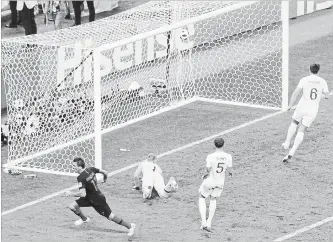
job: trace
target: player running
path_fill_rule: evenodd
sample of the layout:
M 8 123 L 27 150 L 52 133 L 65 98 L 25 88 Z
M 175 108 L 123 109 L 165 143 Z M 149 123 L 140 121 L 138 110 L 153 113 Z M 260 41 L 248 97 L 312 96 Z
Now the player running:
M 107 202 L 105 197 L 99 189 L 97 183 L 96 173 L 101 173 L 104 177 L 104 183 L 107 179 L 107 172 L 103 170 L 92 167 L 86 168 L 84 160 L 81 158 L 75 158 L 73 162 L 76 164 L 76 170 L 79 175 L 77 178 L 79 185 L 80 192 L 76 193 L 66 192 L 65 196 L 69 196 L 80 197 L 75 201 L 68 206 L 74 213 L 81 218 L 75 222 L 75 225 L 79 226 L 90 221 L 90 218 L 85 216 L 81 211 L 80 207 L 93 207 L 99 214 L 116 223 L 125 227 L 129 230 L 128 236 L 133 236 L 135 228 L 135 224 L 133 223 L 130 224 L 114 214 L 111 210 Z
M 199 199 L 199 209 L 202 221 L 201 225 L 201 229 L 211 232 L 211 227 L 212 221 L 216 208 L 216 198 L 220 197 L 222 193 L 224 185 L 225 177 L 225 173 L 228 167 L 229 169 L 230 167 L 229 176 L 232 176 L 232 156 L 229 154 L 223 151 L 224 142 L 224 138 L 215 138 L 214 143 L 217 150 L 213 153 L 208 155 L 206 159 L 206 166 L 207 170 L 206 174 L 201 177 L 204 179 L 199 189 L 200 196 Z M 206 202 L 205 200 L 210 195 L 209 217 L 206 221 Z
M 304 133 L 310 126 L 315 119 L 319 108 L 319 104 L 323 94 L 327 100 L 329 96 L 328 94 L 329 92 L 327 84 L 325 80 L 317 75 L 320 69 L 320 64 L 313 64 L 309 66 L 311 75 L 310 75 L 301 79 L 298 85 L 292 95 L 288 109 L 290 111 L 300 91 L 303 90 L 303 93 L 301 98 L 292 117 L 292 121 L 287 133 L 286 141 L 282 144 L 284 149 L 289 149 L 290 141 L 296 132 L 298 124 L 299 125 L 296 137 L 293 146 L 290 150 L 288 154 L 284 157 L 283 162 L 289 162 L 302 142 L 304 137 Z
M 167 198 L 171 192 L 178 190 L 178 185 L 176 182 L 174 177 L 170 177 L 169 182 L 165 185 L 163 176 L 162 171 L 158 164 L 156 164 L 157 158 L 156 154 L 150 153 L 145 161 L 139 163 L 134 175 L 135 183 L 133 190 L 140 190 L 140 178 L 142 175 L 142 188 L 143 198 L 146 199 L 152 198 L 153 189 L 155 189 L 157 193 L 160 197 Z

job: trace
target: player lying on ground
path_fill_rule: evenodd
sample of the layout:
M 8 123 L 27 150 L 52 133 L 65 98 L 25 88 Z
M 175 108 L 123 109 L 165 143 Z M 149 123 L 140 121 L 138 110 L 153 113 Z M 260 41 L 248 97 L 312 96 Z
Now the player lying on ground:
M 80 192 L 76 193 L 68 192 L 64 195 L 69 196 L 80 197 L 75 201 L 69 205 L 70 210 L 71 210 L 81 218 L 74 223 L 78 226 L 90 221 L 90 218 L 85 216 L 81 211 L 80 207 L 93 207 L 99 214 L 116 223 L 125 227 L 129 230 L 128 236 L 132 236 L 134 234 L 135 224 L 133 223 L 130 224 L 114 214 L 111 210 L 107 202 L 105 197 L 99 189 L 97 183 L 96 173 L 101 173 L 104 177 L 104 183 L 107 179 L 107 172 L 93 167 L 86 168 L 84 160 L 81 158 L 75 158 L 73 162 L 74 162 L 76 166 L 76 170 L 79 175 L 77 178 L 79 185 Z
M 320 64 L 312 64 L 310 67 L 310 75 L 301 79 L 298 85 L 292 95 L 288 109 L 290 111 L 300 91 L 303 90 L 303 93 L 301 98 L 292 117 L 292 121 L 287 133 L 286 141 L 282 144 L 284 149 L 289 149 L 291 139 L 297 131 L 293 146 L 290 150 L 288 154 L 284 157 L 283 162 L 289 162 L 302 142 L 304 137 L 304 133 L 310 126 L 315 119 L 317 115 L 321 98 L 324 96 L 327 100 L 329 91 L 327 84 L 325 80 L 317 75 L 320 69 Z
M 157 156 L 152 153 L 148 155 L 147 160 L 140 162 L 134 175 L 135 183 L 133 190 L 140 190 L 140 178 L 142 175 L 142 188 L 143 198 L 146 199 L 152 198 L 153 189 L 155 189 L 158 195 L 164 198 L 168 197 L 171 192 L 178 190 L 178 185 L 176 182 L 174 177 L 170 177 L 169 182 L 165 185 L 163 176 L 161 168 L 156 164 L 157 160 Z
M 207 170 L 205 175 L 201 176 L 204 180 L 201 185 L 199 189 L 200 196 L 199 199 L 199 211 L 202 219 L 201 228 L 208 231 L 211 231 L 211 227 L 212 221 L 216 208 L 216 198 L 220 197 L 222 193 L 224 185 L 225 177 L 225 173 L 228 167 L 229 169 L 230 167 L 229 176 L 232 176 L 232 156 L 229 154 L 223 151 L 224 142 L 224 138 L 216 138 L 214 142 L 216 149 L 214 153 L 208 155 L 206 159 L 206 166 Z M 205 199 L 210 196 L 209 216 L 206 221 L 206 203 Z

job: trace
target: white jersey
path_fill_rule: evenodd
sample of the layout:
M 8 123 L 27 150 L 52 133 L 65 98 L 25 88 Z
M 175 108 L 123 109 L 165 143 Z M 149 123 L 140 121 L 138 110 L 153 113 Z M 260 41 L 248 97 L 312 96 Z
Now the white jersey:
M 213 153 L 208 155 L 206 161 L 206 167 L 211 169 L 209 176 L 210 180 L 211 178 L 214 183 L 223 183 L 225 179 L 225 174 L 226 170 L 228 167 L 232 167 L 232 156 L 229 154 L 222 151 L 217 151 Z
M 303 109 L 306 108 L 309 112 L 313 113 L 317 113 L 319 108 L 319 104 L 323 93 L 328 92 L 329 92 L 328 87 L 326 81 L 322 78 L 316 75 L 311 75 L 301 79 L 297 87 L 303 90 L 303 93 L 301 98 L 297 106 L 297 108 Z
M 162 175 L 162 171 L 161 169 L 156 163 L 148 161 L 143 161 L 142 163 L 141 161 L 135 173 L 135 176 L 139 176 L 141 173 L 143 177 L 150 177 L 150 178 L 154 177 L 155 174 L 159 174 Z

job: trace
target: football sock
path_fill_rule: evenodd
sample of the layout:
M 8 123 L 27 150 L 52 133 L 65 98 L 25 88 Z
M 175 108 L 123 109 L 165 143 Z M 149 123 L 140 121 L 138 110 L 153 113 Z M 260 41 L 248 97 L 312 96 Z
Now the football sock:
M 294 123 L 292 123 L 289 128 L 288 131 L 286 139 L 285 144 L 289 145 L 291 140 L 295 133 L 297 129 L 297 125 Z
M 116 223 L 125 227 L 129 229 L 131 228 L 131 225 L 127 222 L 115 215 L 114 215 L 112 219 L 111 220 Z
M 87 219 L 86 215 L 85 217 L 80 208 L 77 208 L 74 210 L 71 209 L 74 213 L 80 217 L 83 221 L 86 221 Z
M 294 144 L 289 153 L 289 155 L 293 156 L 296 151 L 301 143 L 302 143 L 304 136 L 304 132 L 298 132 L 295 138 Z
M 209 212 L 209 216 L 207 221 L 208 225 L 212 225 L 211 224 L 216 208 L 216 199 L 212 200 L 210 200 Z
M 199 209 L 202 221 L 202 224 L 206 224 L 206 203 L 205 198 L 199 198 Z

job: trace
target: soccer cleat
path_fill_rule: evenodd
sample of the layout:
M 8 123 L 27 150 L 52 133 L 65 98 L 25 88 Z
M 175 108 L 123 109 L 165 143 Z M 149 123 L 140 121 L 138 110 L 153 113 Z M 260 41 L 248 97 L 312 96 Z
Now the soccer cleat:
M 83 223 L 87 223 L 90 222 L 90 218 L 88 216 L 87 218 L 84 222 L 82 219 L 80 219 L 76 221 L 75 220 L 75 225 L 77 226 L 81 226 Z
M 200 229 L 203 230 L 207 231 L 208 232 L 212 232 L 210 227 L 206 226 L 208 225 L 201 224 Z
M 287 163 L 291 160 L 292 156 L 288 154 L 288 155 L 284 157 L 283 162 L 286 163 Z
M 286 145 L 288 144 L 284 143 L 282 145 L 283 149 L 287 150 L 288 149 L 290 148 L 290 144 Z
M 134 233 L 136 225 L 133 223 L 131 223 L 131 228 L 129 229 L 128 236 L 130 236 L 130 237 L 134 235 Z
M 171 190 L 172 191 L 177 191 L 178 190 L 178 186 L 177 182 L 176 182 L 174 177 L 170 177 L 168 184 L 170 184 Z
M 207 220 L 207 227 L 211 232 L 211 221 Z

